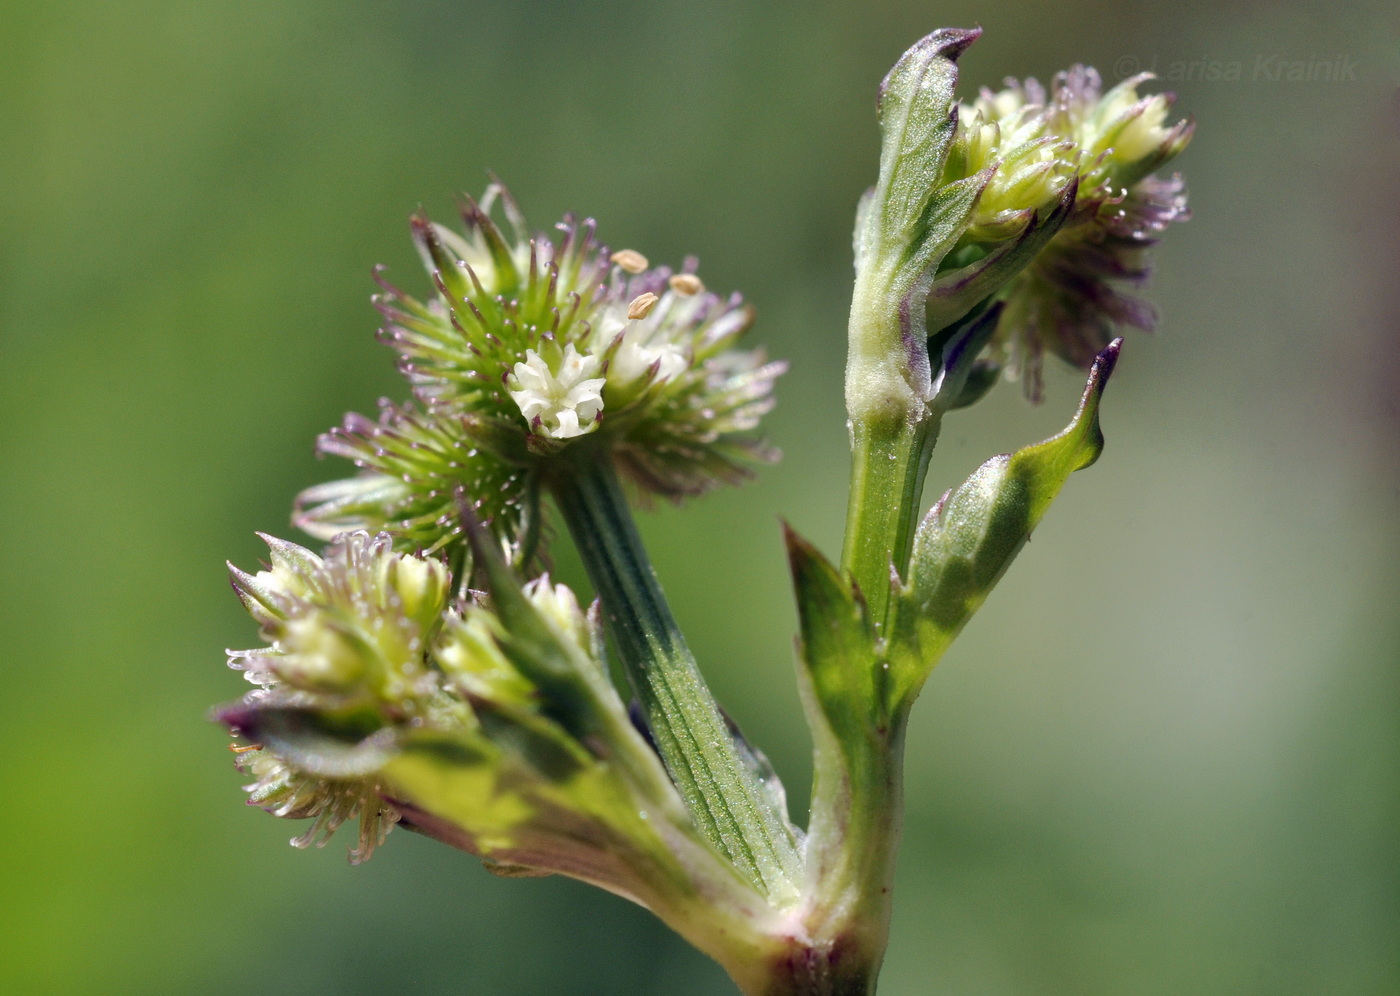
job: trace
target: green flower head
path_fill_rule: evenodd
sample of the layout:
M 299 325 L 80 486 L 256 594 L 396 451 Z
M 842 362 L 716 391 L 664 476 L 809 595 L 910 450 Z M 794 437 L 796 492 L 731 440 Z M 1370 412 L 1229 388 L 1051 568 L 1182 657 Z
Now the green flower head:
M 1041 359 L 1047 351 L 1086 368 L 1122 325 L 1152 326 L 1152 309 L 1121 290 L 1147 278 L 1146 251 L 1171 222 L 1188 217 L 1181 181 L 1152 175 L 1187 146 L 1195 127 L 1189 120 L 1168 124 L 1172 95 L 1139 96 L 1145 74 L 1105 91 L 1094 69 L 1078 66 L 1057 75 L 1048 91 L 1034 80 L 1011 81 L 1000 91 L 983 90 L 969 105 L 955 101 L 960 59 L 980 35 L 980 30 L 939 29 L 909 48 L 881 84 L 877 106 L 883 138 L 879 179 L 858 207 L 855 238 L 856 276 L 846 389 L 848 415 L 861 424 L 919 421 L 975 401 L 1005 373 L 1023 380 L 1028 396 L 1039 398 Z
M 1063 201 L 1063 217 L 1053 236 L 997 296 L 1007 303 L 993 338 L 992 357 L 1012 378 L 1021 380 L 1029 398 L 1040 398 L 1042 356 L 1048 352 L 1084 369 L 1125 325 L 1151 331 L 1157 318 L 1149 305 L 1125 293 L 1123 287 L 1143 284 L 1149 275 L 1148 252 L 1170 223 L 1190 217 L 1180 176 L 1163 179 L 1152 174 L 1187 147 L 1195 128 L 1190 119 L 1168 124 L 1173 94 L 1138 95 L 1138 89 L 1152 74 L 1137 75 L 1104 92 L 1099 74 L 1092 67 L 1076 66 L 1055 76 L 1048 91 L 1035 80 L 1008 80 L 1001 91 L 982 90 L 976 101 L 959 107 L 957 129 L 945 170 L 945 183 L 989 167 L 993 169 L 959 247 L 949 258 L 956 265 L 995 252 L 994 242 L 1016 235 L 1035 217 L 1043 217 Z M 931 307 L 937 307 L 958 281 L 946 275 L 931 291 Z
M 311 830 L 293 843 L 323 842 L 343 822 L 358 815 L 364 823 L 358 857 L 366 857 L 407 804 L 434 809 L 441 801 L 414 796 L 390 777 L 396 763 L 425 737 L 449 740 L 506 768 L 520 761 L 511 752 L 536 738 L 535 750 L 561 752 L 586 767 L 591 751 L 640 758 L 648 791 L 666 785 L 650 749 L 640 742 L 594 651 L 597 635 L 570 590 L 543 577 L 496 594 L 494 610 L 480 592 L 467 601 L 450 601 L 451 578 L 440 560 L 395 552 L 390 536 L 351 532 L 340 534 L 322 555 L 269 536 L 270 566 L 252 575 L 230 566 L 233 586 L 269 645 L 255 649 L 229 652 L 229 663 L 259 687 L 220 715 L 224 722 L 260 744 L 240 754 L 239 767 L 257 777 L 248 788 L 251 802 L 285 818 L 314 820 Z M 652 803 L 665 812 L 673 801 L 665 791 Z M 500 565 L 495 580 L 508 576 Z
M 459 488 L 519 563 L 533 539 L 538 482 L 563 453 L 584 446 L 591 458 L 610 459 L 644 492 L 676 499 L 747 478 L 752 465 L 774 455 L 752 432 L 772 405 L 772 386 L 786 366 L 735 346 L 753 321 L 740 296 L 721 297 L 706 290 L 690 258 L 679 272 L 652 266 L 636 251 L 610 252 L 595 239 L 594 222 L 565 217 L 555 236 L 532 235 L 505 189 L 493 183 L 480 201 L 464 200 L 462 234 L 415 215 L 412 232 L 437 293 L 423 302 L 379 278 L 384 291 L 374 300 L 387 321 L 380 336 L 400 354 L 400 368 L 414 389 L 413 406 L 385 405 L 377 421 L 353 415 L 320 441 L 321 452 L 351 458 L 361 470 L 360 477 L 311 488 L 299 498 L 296 523 L 311 534 L 326 539 L 345 529 L 387 530 L 402 549 L 438 550 L 461 536 L 453 508 Z

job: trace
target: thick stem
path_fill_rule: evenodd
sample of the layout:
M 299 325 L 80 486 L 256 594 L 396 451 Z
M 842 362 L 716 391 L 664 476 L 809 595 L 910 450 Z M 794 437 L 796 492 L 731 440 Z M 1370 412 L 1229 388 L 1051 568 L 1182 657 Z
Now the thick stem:
M 841 996 L 873 996 L 888 940 L 894 871 L 903 817 L 903 759 L 906 710 L 896 705 L 892 714 L 881 701 L 862 736 L 838 743 L 814 711 L 815 777 L 806 869 L 810 904 L 805 922 L 813 956 L 820 956 L 825 972 L 794 973 L 775 993 Z M 858 284 L 852 310 L 852 347 L 847 373 L 847 401 L 852 441 L 852 468 L 842 560 L 842 572 L 860 588 L 876 635 L 873 657 L 866 663 L 879 679 L 892 587 L 891 569 L 906 577 L 924 482 L 941 419 L 927 404 L 927 356 L 920 367 L 906 350 L 887 350 L 872 358 L 870 342 L 885 341 L 879 330 L 905 327 L 878 307 L 868 307 Z
M 811 904 L 804 920 L 812 957 L 826 972 L 802 974 L 800 964 L 785 993 L 873 994 L 888 941 L 894 872 L 903 818 L 903 761 L 907 712 L 902 712 L 873 727 L 864 742 L 843 762 L 820 753 L 837 745 L 819 745 L 819 776 L 814 786 L 807 869 Z
M 641 703 L 655 743 L 698 828 L 751 880 L 779 905 L 795 898 L 799 859 L 784 813 L 776 812 L 751 769 L 741 755 L 672 614 L 634 524 L 608 455 L 579 446 L 579 453 L 550 478 L 550 488 L 599 597 L 624 669 Z
M 843 569 L 860 587 L 877 628 L 883 625 L 888 607 L 891 565 L 903 575 L 908 564 L 928 462 L 936 440 L 938 425 L 936 418 L 927 417 L 919 421 L 852 420 L 852 470 L 842 562 Z

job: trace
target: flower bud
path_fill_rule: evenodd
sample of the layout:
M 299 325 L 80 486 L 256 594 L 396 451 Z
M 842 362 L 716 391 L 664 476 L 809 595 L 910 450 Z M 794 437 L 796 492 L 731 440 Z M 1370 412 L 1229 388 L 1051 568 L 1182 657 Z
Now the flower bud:
M 588 622 L 572 590 L 563 584 L 553 584 L 547 574 L 526 584 L 524 590 L 526 596 L 541 616 L 563 636 L 578 646 L 581 651 L 591 654 L 593 643 Z
M 395 554 L 387 537 L 348 532 L 335 540 L 323 557 L 272 539 L 275 565 L 263 578 L 234 575 L 252 611 L 269 616 L 274 646 L 233 656 L 236 667 L 261 653 L 265 686 L 217 713 L 223 723 L 258 746 L 240 749 L 237 766 L 255 779 L 245 787 L 249 802 L 278 817 L 312 821 L 294 846 L 320 845 L 344 823 L 358 817 L 361 835 L 350 860 L 364 860 L 397 822 L 479 856 L 488 869 L 503 874 L 567 874 L 604 887 L 651 909 L 702 948 L 731 964 L 743 964 L 770 925 L 751 914 L 772 907 L 695 828 L 656 753 L 633 724 L 594 649 L 588 625 L 571 590 L 543 578 L 522 587 L 483 527 L 464 515 L 490 593 L 446 608 L 447 572 L 437 560 Z M 263 599 L 277 602 L 276 614 L 263 608 Z
M 401 556 L 389 562 L 392 567 L 392 577 L 386 578 L 386 583 L 397 592 L 404 615 L 416 622 L 426 631 L 431 630 L 443 612 L 448 599 L 450 579 L 445 564 L 435 559 Z
M 289 620 L 283 628 L 279 644 L 284 648 L 273 669 L 277 677 L 291 687 L 307 691 L 345 692 L 354 688 L 370 665 L 363 650 L 350 636 L 338 628 L 331 616 L 321 612 L 312 612 Z
M 390 537 L 351 532 L 340 535 L 321 558 L 294 544 L 268 537 L 273 568 L 252 577 L 231 567 L 234 586 L 272 646 L 266 648 L 230 652 L 230 665 L 247 673 L 249 679 L 267 688 L 281 684 L 300 692 L 324 694 L 338 703 L 375 702 L 396 710 L 416 708 L 426 670 L 425 653 L 438 624 L 448 593 L 448 573 L 440 562 L 393 553 Z M 264 598 L 276 603 L 276 615 L 262 609 Z
M 1025 383 L 1027 396 L 1038 398 L 1041 358 L 1046 351 L 1086 367 L 1124 324 L 1150 328 L 1156 318 L 1148 305 L 1120 293 L 1118 281 L 1142 282 L 1147 275 L 1146 252 L 1170 221 L 1188 217 L 1179 180 L 1157 180 L 1149 174 L 1183 150 L 1194 130 L 1190 120 L 1167 125 L 1172 94 L 1139 97 L 1137 89 L 1151 74 L 1136 76 L 1103 93 L 1099 75 L 1092 68 L 1077 66 L 1056 75 L 1048 92 L 1036 80 L 1011 81 L 999 92 L 984 90 L 974 102 L 958 109 L 958 128 L 942 179 L 947 184 L 992 169 L 960 242 L 930 287 L 927 317 L 931 331 L 950 325 L 993 292 L 1006 303 L 1002 324 L 994 336 L 991 361 Z

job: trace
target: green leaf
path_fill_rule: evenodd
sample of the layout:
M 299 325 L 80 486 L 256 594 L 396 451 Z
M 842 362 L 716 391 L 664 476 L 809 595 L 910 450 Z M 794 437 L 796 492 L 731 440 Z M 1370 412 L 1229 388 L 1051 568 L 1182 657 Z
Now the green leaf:
M 958 122 L 953 92 L 957 79 L 956 60 L 981 30 L 942 29 L 929 34 L 904 53 L 881 85 L 877 109 L 883 136 L 879 180 L 859 207 L 855 240 L 856 283 L 852 304 L 847 385 L 848 413 L 854 422 L 919 420 L 925 417 L 932 373 L 926 347 L 925 300 L 942 260 L 961 238 L 994 168 L 944 185 L 942 173 Z
M 910 231 L 910 238 L 895 279 L 894 290 L 901 298 L 908 296 L 916 298 L 908 304 L 919 331 L 926 329 L 924 300 L 934 280 L 938 265 L 962 235 L 975 209 L 982 192 L 995 173 L 990 167 L 979 173 L 933 190 L 916 225 Z
M 930 200 L 937 189 L 956 126 L 954 90 L 957 79 L 956 59 L 980 34 L 980 30 L 940 29 L 924 37 L 903 54 L 881 84 L 876 108 L 883 136 L 879 185 L 875 197 L 884 238 L 913 242 L 917 227 L 926 220 Z
M 799 654 L 802 674 L 810 700 L 808 711 L 817 710 L 819 717 L 839 743 L 850 744 L 863 739 L 875 720 L 882 699 L 876 687 L 875 640 L 863 597 L 816 548 L 785 526 L 785 536 L 798 606 L 800 627 Z
M 514 876 L 558 873 L 597 885 L 650 909 L 702 951 L 717 959 L 749 991 L 758 991 L 764 956 L 777 957 L 769 938 L 777 936 L 782 922 L 768 902 L 692 829 L 678 805 L 672 814 L 637 794 L 611 763 L 579 753 L 577 764 L 544 774 L 532 764 L 538 745 L 522 752 L 483 739 L 479 745 L 449 733 L 421 730 L 406 734 L 400 749 L 381 772 L 403 825 L 483 858 L 489 871 Z
M 355 710 L 333 715 L 286 707 L 266 707 L 240 703 L 218 710 L 217 719 L 249 740 L 257 742 L 297 770 L 321 777 L 343 780 L 369 778 L 376 774 L 397 750 L 397 733 L 392 727 L 383 727 L 373 714 Z
M 530 744 L 525 753 L 482 739 L 425 731 L 408 737 L 400 750 L 380 772 L 397 800 L 447 821 L 471 842 L 470 850 L 480 856 L 550 871 L 561 871 L 550 860 L 560 848 L 551 839 L 560 832 L 560 811 L 577 813 L 596 808 L 602 800 L 596 776 L 586 765 L 572 765 L 567 773 L 557 770 L 536 771 L 528 762 L 528 756 L 539 753 L 540 744 Z M 530 739 L 526 731 L 517 730 L 516 740 Z M 624 813 L 620 800 L 613 799 L 615 808 Z M 609 784 L 607 795 L 617 796 L 615 788 Z
M 786 539 L 799 609 L 799 688 L 814 744 L 811 813 L 804 852 L 811 922 L 842 941 L 837 949 L 866 946 L 872 951 L 883 951 L 888 923 L 888 900 L 902 809 L 902 764 L 906 709 L 889 710 L 889 666 L 861 592 L 811 545 L 788 529 Z M 867 992 L 864 983 L 848 991 Z M 832 992 L 848 992 L 838 985 Z
M 895 592 L 890 647 L 892 707 L 912 700 L 936 662 L 1007 569 L 1073 471 L 1092 465 L 1102 451 L 1103 439 L 1098 420 L 1100 399 L 1118 356 L 1121 338 L 1097 356 L 1075 418 L 1063 432 L 1038 444 L 988 460 L 959 487 L 944 495 L 922 522 L 916 534 L 907 581 Z

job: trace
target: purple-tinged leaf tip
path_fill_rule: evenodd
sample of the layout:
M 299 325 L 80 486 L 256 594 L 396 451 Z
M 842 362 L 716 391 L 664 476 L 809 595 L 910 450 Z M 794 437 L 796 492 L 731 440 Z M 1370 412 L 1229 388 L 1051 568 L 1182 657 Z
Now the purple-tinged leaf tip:
M 910 52 L 917 51 L 921 53 L 930 52 L 955 61 L 983 33 L 980 26 L 968 29 L 954 28 L 937 28 L 911 46 Z
M 1121 350 L 1124 341 L 1122 337 L 1117 337 L 1110 342 L 1096 357 L 1090 371 L 1085 393 L 1086 400 L 1091 392 L 1100 398 L 1117 363 Z
M 877 92 L 877 111 L 881 109 L 885 97 L 894 80 L 910 69 L 911 63 L 919 63 L 925 66 L 940 58 L 953 62 L 982 34 L 981 27 L 972 29 L 940 28 L 930 33 L 913 44 L 900 58 L 882 81 Z

